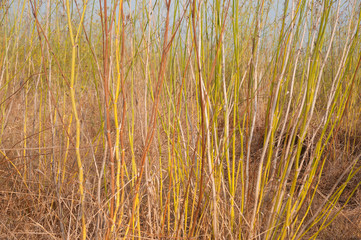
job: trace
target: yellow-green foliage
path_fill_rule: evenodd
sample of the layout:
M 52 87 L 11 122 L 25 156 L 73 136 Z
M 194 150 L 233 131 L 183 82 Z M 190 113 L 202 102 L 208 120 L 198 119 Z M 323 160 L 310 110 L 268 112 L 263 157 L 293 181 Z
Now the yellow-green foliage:
M 360 195 L 360 120 L 361 14 L 359 1 L 327 0 L 244 1 L 232 0 L 201 1 L 143 0 L 122 1 L 98 0 L 70 1 L 0 0 L 0 160 L 0 237 L 35 239 L 39 237 L 72 239 L 304 239 L 361 237 L 361 225 L 355 220 L 347 236 L 331 224 L 361 213 L 361 206 L 357 199 Z M 347 229 L 346 225 L 339 224 L 339 229 Z

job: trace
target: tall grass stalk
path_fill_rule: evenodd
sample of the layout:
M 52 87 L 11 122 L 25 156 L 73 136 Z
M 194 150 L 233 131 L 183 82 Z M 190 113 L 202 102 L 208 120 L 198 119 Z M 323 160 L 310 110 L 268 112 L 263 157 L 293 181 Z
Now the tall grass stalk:
M 69 33 L 71 41 L 72 50 L 71 65 L 70 88 L 70 94 L 72 106 L 72 109 L 76 125 L 76 142 L 75 148 L 78 167 L 79 171 L 78 175 L 79 181 L 79 185 L 81 208 L 82 230 L 82 239 L 86 239 L 87 234 L 85 214 L 85 206 L 84 199 L 85 201 L 84 188 L 84 180 L 83 165 L 80 152 L 80 133 L 81 129 L 79 116 L 78 115 L 78 111 L 76 105 L 76 101 L 74 85 L 76 80 L 75 72 L 76 62 L 76 56 L 78 47 L 78 41 L 81 33 L 82 27 L 82 23 L 84 19 L 88 0 L 85 0 L 80 22 L 76 32 L 74 34 L 72 25 L 69 0 L 66 0 L 66 11 L 68 22 Z

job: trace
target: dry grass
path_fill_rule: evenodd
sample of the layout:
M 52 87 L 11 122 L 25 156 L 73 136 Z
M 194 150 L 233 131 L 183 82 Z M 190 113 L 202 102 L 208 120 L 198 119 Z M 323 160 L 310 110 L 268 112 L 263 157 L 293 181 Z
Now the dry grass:
M 277 239 L 361 239 L 361 132 L 359 128 L 361 113 L 360 5 L 355 1 L 286 1 L 289 5 L 284 9 L 276 3 L 218 0 L 210 3 L 197 1 L 163 2 L 141 1 L 129 10 L 127 2 L 93 1 L 59 1 L 49 4 L 34 0 L 9 2 L 0 1 L 0 239 Z M 103 10 L 107 3 L 110 11 Z

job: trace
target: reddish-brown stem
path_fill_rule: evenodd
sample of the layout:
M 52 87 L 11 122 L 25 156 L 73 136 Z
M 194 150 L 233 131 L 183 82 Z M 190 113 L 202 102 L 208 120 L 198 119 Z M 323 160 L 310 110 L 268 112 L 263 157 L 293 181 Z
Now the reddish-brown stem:
M 115 168 L 114 157 L 112 153 L 112 146 L 111 131 L 110 118 L 109 95 L 108 77 L 109 75 L 109 62 L 108 64 L 109 56 L 109 33 L 110 29 L 108 29 L 107 3 L 107 0 L 103 0 L 104 8 L 100 10 L 104 16 L 102 17 L 103 37 L 103 76 L 104 90 L 105 112 L 105 117 L 106 127 L 105 131 L 108 144 L 109 148 L 110 164 L 110 169 L 111 173 L 110 180 L 111 189 L 110 204 L 110 210 L 109 215 L 108 228 L 106 236 L 106 239 L 109 239 L 110 231 L 113 224 L 115 195 Z
M 156 88 L 155 98 L 151 114 L 150 122 L 151 121 L 150 127 L 147 133 L 146 139 L 146 143 L 142 154 L 141 161 L 141 165 L 138 177 L 137 178 L 135 188 L 135 196 L 133 201 L 132 214 L 130 219 L 129 228 L 133 224 L 136 207 L 136 201 L 139 191 L 141 180 L 143 175 L 146 157 L 153 139 L 157 121 L 157 116 L 159 101 L 160 96 L 164 78 L 164 72 L 166 64 L 168 49 L 169 51 L 168 44 L 169 19 L 170 11 L 170 6 L 171 0 L 166 0 L 167 15 L 166 18 L 164 35 L 163 48 L 161 60 L 160 67 L 158 74 L 158 80 Z

